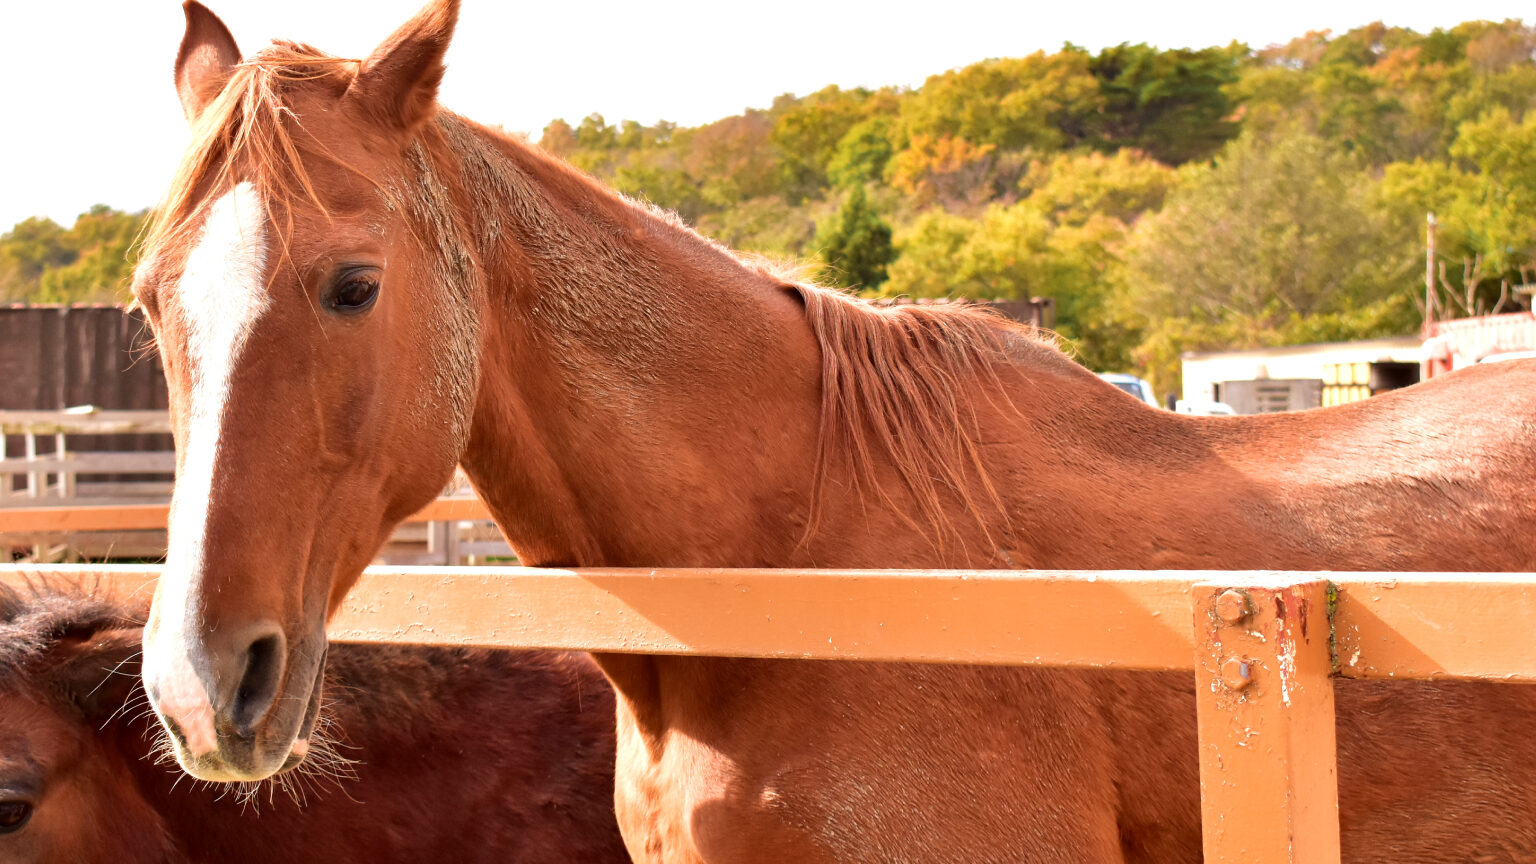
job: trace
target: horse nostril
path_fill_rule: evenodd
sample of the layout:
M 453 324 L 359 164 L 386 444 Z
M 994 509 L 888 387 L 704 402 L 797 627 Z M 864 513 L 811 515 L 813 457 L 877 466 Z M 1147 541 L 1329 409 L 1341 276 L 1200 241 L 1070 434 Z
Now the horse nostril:
M 275 633 L 256 639 L 247 649 L 245 667 L 236 693 L 231 715 L 237 731 L 243 735 L 250 735 L 267 714 L 278 692 L 284 665 L 284 640 L 282 634 Z

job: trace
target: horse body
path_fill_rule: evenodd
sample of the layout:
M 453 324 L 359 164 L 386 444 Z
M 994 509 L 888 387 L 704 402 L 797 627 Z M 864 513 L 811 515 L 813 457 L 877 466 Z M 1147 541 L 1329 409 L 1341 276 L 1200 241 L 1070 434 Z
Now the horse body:
M 0 859 L 17 864 L 231 864 L 446 861 L 530 864 L 627 861 L 612 811 L 612 693 L 590 661 L 578 655 L 347 645 L 332 646 L 328 666 L 327 724 L 335 740 L 331 765 L 304 769 L 266 788 L 241 789 L 192 781 L 162 761 L 161 734 L 137 683 L 138 615 L 92 597 L 44 590 L 25 600 L 0 592 L 0 636 L 29 644 L 29 655 L 0 673 L 0 808 L 14 795 L 32 806 L 31 819 L 11 832 L 0 824 Z
M 135 284 L 166 355 L 175 413 L 195 406 L 198 376 L 178 286 L 209 200 L 238 181 L 253 183 L 286 245 L 267 263 L 264 303 L 231 376 L 224 413 L 237 418 L 200 526 L 206 564 L 168 567 L 146 636 L 146 682 L 187 769 L 205 775 L 261 776 L 301 751 L 309 723 L 298 709 L 318 686 L 303 652 L 269 646 L 308 646 L 392 526 L 437 491 L 458 459 L 525 564 L 553 566 L 1531 569 L 1536 548 L 1525 490 L 1536 476 L 1527 437 L 1536 364 L 1499 364 L 1342 408 L 1263 418 L 1191 418 L 1153 410 L 1098 380 L 1034 334 L 970 310 L 918 307 L 879 310 L 745 262 L 666 216 L 623 199 L 535 148 L 433 107 L 456 4 L 436 1 L 364 61 L 338 61 L 301 46 L 278 45 L 244 66 L 179 64 L 184 103 L 199 129 Z M 602 655 L 595 659 L 619 692 L 616 801 L 628 851 L 640 862 L 1199 861 L 1194 686 L 1189 675 Z M 1461 732 L 1463 704 L 1527 718 L 1531 690 L 1407 684 L 1400 702 L 1416 721 L 1414 736 L 1377 741 L 1374 685 L 1339 683 L 1342 824 L 1351 861 L 1428 861 L 1453 838 L 1403 839 L 1369 760 Z M 1512 849 L 1531 848 L 1530 828 L 1511 824 L 1488 784 L 1438 786 L 1407 768 L 1397 783 Z M 184 56 L 240 56 L 212 14 L 193 9 Z M 1532 788 L 1528 764 L 1491 760 L 1499 788 Z M 1462 751 L 1467 761 L 1487 752 L 1487 735 Z M 198 745 L 192 728 L 217 730 L 215 744 Z
M 940 490 L 942 511 L 962 515 L 926 534 L 911 520 L 922 504 L 889 454 L 818 489 L 806 463 L 819 446 L 826 343 L 807 328 L 804 290 L 747 267 L 650 213 L 626 205 L 522 147 L 445 115 L 445 137 L 504 175 L 559 178 L 505 208 L 508 238 L 534 237 L 552 214 L 597 214 L 593 234 L 623 237 L 625 255 L 609 255 L 600 281 L 571 285 L 568 258 L 600 257 L 601 242 L 531 252 L 512 243 L 482 255 L 489 269 L 522 267 L 521 278 L 487 287 L 504 314 L 484 322 L 480 393 L 462 465 L 527 564 L 556 566 L 1019 567 L 1066 569 L 1526 570 L 1536 565 L 1532 507 L 1516 491 L 1536 475 L 1525 418 L 1536 417 L 1536 363 L 1476 371 L 1340 409 L 1267 417 L 1196 419 L 1140 406 L 1040 342 L 999 328 L 1007 368 L 955 376 L 956 400 L 971 406 L 979 446 L 966 478 L 989 477 L 1000 503 L 989 507 L 981 490 Z M 632 856 L 652 862 L 822 861 L 1199 861 L 1198 783 L 1192 684 L 1189 676 L 598 655 L 620 695 L 618 806 Z M 1371 849 L 1406 849 L 1387 810 L 1360 817 L 1346 787 L 1344 815 L 1351 860 L 1382 860 Z M 1341 760 L 1366 747 L 1350 704 L 1370 684 L 1340 683 Z M 1433 688 L 1406 685 L 1435 719 L 1455 723 Z M 1491 802 L 1469 797 L 1439 801 L 1466 819 Z M 833 309 L 878 324 L 867 309 Z M 710 328 L 716 313 L 747 318 Z M 903 358 L 893 348 L 885 361 L 899 373 Z M 1500 411 L 1487 412 L 1489 392 L 1499 392 Z M 450 146 L 439 164 L 465 157 Z

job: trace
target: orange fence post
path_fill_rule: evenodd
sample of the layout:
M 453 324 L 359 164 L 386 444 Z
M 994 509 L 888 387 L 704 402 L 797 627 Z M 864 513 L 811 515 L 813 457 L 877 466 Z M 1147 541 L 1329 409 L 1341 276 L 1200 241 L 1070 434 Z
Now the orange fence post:
M 1297 582 L 1200 582 L 1192 587 L 1196 644 L 1196 673 L 1205 861 L 1209 864 L 1334 864 L 1340 862 L 1334 698 L 1331 674 L 1330 584 L 1322 579 Z

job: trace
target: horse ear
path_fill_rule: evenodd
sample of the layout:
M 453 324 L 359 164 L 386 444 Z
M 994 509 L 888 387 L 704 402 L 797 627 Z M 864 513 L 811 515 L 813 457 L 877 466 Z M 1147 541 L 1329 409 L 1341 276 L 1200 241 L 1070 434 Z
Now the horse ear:
M 138 661 L 142 642 L 142 629 L 138 627 L 116 627 L 97 631 L 81 638 L 66 638 L 54 651 L 58 659 L 47 676 L 55 685 L 88 719 L 101 719 L 117 711 L 131 695 L 134 688 L 138 686 L 140 673 Z
M 182 106 L 189 123 L 194 123 L 206 108 L 219 94 L 234 68 L 241 61 L 241 54 L 230 31 L 216 15 L 196 0 L 186 0 L 183 7 L 186 20 L 186 28 L 175 63 L 175 82 Z
M 457 21 L 459 0 L 433 0 L 414 17 L 391 35 L 364 61 L 355 79 L 349 87 L 347 97 L 385 124 L 408 132 L 430 117 L 435 105 L 438 86 L 445 71 L 443 60 Z

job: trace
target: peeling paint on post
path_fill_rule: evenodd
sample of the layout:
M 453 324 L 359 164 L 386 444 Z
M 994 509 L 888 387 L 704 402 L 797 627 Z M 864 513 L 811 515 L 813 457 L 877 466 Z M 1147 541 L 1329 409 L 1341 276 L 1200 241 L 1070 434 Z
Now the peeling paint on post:
M 1329 612 L 1329 583 L 1321 579 L 1298 582 L 1201 582 L 1191 587 L 1197 648 L 1195 660 L 1197 687 L 1205 861 L 1212 864 L 1336 864 L 1340 861 L 1334 703 Z M 1235 592 L 1248 602 L 1239 604 Z

